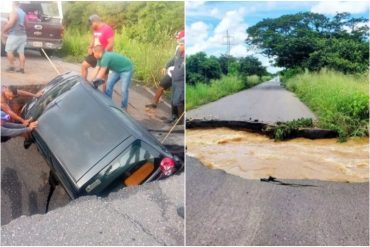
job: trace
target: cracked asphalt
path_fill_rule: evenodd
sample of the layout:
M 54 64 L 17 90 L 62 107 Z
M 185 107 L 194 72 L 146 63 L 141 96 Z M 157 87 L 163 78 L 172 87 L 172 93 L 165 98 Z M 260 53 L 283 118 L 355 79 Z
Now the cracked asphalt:
M 312 180 L 283 180 L 287 183 L 297 184 L 301 186 L 285 186 L 254 180 L 244 179 L 227 173 L 221 170 L 212 170 L 207 168 L 194 158 L 187 156 L 186 197 L 186 245 L 281 245 L 285 246 L 294 245 L 327 245 L 331 246 L 342 245 L 369 245 L 369 183 L 343 183 Z
M 65 206 L 54 210 L 45 215 L 22 216 L 2 227 L 1 232 L 2 245 L 184 245 L 184 219 L 178 212 L 184 206 L 184 175 L 180 174 L 164 180 L 151 183 L 141 186 L 126 188 L 105 198 L 89 196 L 77 199 Z

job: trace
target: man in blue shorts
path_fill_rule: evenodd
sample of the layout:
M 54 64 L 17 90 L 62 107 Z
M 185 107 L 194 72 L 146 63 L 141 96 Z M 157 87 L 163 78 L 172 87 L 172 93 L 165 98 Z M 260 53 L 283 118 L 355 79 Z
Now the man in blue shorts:
M 24 51 L 27 41 L 26 30 L 25 31 L 26 21 L 26 14 L 19 6 L 19 2 L 14 0 L 13 5 L 13 9 L 9 16 L 9 20 L 5 25 L 2 31 L 4 33 L 8 33 L 8 37 L 6 42 L 5 49 L 7 56 L 9 66 L 6 70 L 7 72 L 11 72 L 15 71 L 20 73 L 24 73 L 25 62 L 25 58 Z M 20 66 L 19 70 L 15 70 L 14 63 L 14 52 L 17 52 L 19 56 Z

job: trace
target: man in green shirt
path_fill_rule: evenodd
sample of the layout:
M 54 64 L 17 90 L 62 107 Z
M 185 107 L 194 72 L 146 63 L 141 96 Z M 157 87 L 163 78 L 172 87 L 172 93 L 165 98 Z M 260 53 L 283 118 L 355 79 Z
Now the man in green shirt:
M 94 57 L 98 60 L 96 74 L 96 79 L 103 79 L 107 69 L 111 70 L 106 83 L 106 89 L 105 93 L 107 96 L 112 97 L 113 89 L 115 84 L 121 79 L 121 91 L 122 96 L 121 107 L 127 110 L 128 102 L 128 92 L 131 82 L 133 71 L 133 65 L 131 61 L 126 57 L 118 53 L 112 52 L 106 52 L 102 46 L 100 45 L 94 47 Z

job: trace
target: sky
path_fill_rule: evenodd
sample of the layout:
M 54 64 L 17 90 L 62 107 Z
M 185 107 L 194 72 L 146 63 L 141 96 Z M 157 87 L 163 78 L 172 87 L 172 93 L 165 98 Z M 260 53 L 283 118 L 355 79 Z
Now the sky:
M 186 13 L 186 42 L 187 56 L 202 51 L 210 55 L 219 56 L 226 53 L 227 47 L 226 30 L 229 33 L 231 46 L 230 53 L 232 56 L 239 57 L 250 55 L 257 57 L 268 70 L 269 72 L 274 73 L 282 69 L 272 66 L 272 58 L 265 57 L 258 48 L 247 49 L 244 42 L 247 37 L 246 29 L 265 18 L 276 18 L 286 14 L 292 14 L 309 11 L 326 15 L 331 18 L 338 12 L 349 12 L 355 17 L 369 17 L 369 1 L 339 1 L 327 0 L 325 1 L 213 1 L 209 2 L 203 1 L 186 1 L 185 5 Z

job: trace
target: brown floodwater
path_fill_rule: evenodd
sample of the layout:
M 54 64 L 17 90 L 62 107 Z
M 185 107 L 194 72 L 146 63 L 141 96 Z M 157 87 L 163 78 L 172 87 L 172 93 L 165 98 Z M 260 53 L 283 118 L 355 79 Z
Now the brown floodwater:
M 337 139 L 326 139 L 314 140 L 299 138 L 281 142 L 276 142 L 261 134 L 253 133 L 225 128 L 214 128 L 212 129 L 188 129 L 186 132 L 187 155 L 197 158 L 205 165 L 211 168 L 222 169 L 228 173 L 249 179 L 256 179 L 265 178 L 271 176 L 281 179 L 313 179 L 330 181 L 351 182 L 367 182 L 369 179 L 369 143 L 368 138 L 353 138 L 344 143 L 337 142 Z

